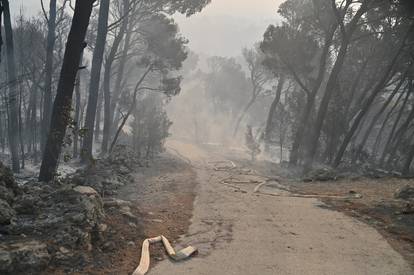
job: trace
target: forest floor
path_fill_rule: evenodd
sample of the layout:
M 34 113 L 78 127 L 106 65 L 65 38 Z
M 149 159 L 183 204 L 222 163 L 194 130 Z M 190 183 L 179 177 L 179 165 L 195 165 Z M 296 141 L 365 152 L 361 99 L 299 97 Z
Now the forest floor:
M 283 168 L 266 161 L 250 162 L 243 152 L 217 146 L 206 145 L 198 146 L 176 141 L 168 141 L 168 153 L 162 154 L 148 167 L 137 168 L 133 173 L 133 182 L 122 187 L 113 196 L 128 203 L 130 210 L 126 215 L 120 215 L 119 210 L 112 207 L 107 208 L 105 222 L 109 227 L 103 247 L 92 252 L 93 256 L 85 267 L 69 274 L 131 274 L 139 263 L 141 244 L 145 238 L 164 235 L 171 240 L 174 247 L 196 246 L 199 250 L 197 257 L 181 263 L 174 263 L 166 259 L 165 253 L 160 244 L 151 249 L 151 266 L 150 275 L 189 274 L 233 274 L 244 275 L 259 274 L 264 275 L 269 274 L 413 274 L 414 261 L 413 244 L 413 214 L 405 215 L 401 213 L 402 203 L 393 197 L 395 190 L 408 184 L 414 186 L 414 181 L 389 178 L 379 179 L 358 178 L 319 182 L 304 182 L 298 178 L 286 177 Z M 54 269 L 45 274 L 67 274 L 64 270 Z

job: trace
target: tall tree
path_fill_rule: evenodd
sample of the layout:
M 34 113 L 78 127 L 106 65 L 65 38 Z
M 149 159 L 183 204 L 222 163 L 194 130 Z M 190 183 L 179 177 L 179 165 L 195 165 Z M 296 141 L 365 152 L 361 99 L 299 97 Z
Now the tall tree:
M 89 88 L 89 96 L 85 121 L 85 127 L 87 131 L 83 141 L 83 145 L 81 155 L 83 161 L 86 161 L 92 158 L 92 153 L 94 128 L 99 92 L 101 71 L 105 48 L 108 29 L 108 23 L 110 0 L 101 0 L 99 14 L 97 36 L 93 55 L 90 81 Z
M 54 67 L 54 52 L 56 37 L 56 26 L 57 0 L 50 0 L 49 9 L 49 17 L 46 17 L 48 29 L 46 50 L 45 73 L 44 93 L 43 114 L 42 126 L 41 143 L 41 148 L 43 151 L 48 131 L 50 125 L 50 121 L 52 106 L 52 84 Z
M 16 69 L 14 48 L 13 33 L 9 5 L 9 0 L 1 0 L 1 3 L 4 15 L 4 21 L 5 35 L 6 45 L 7 67 L 8 97 L 8 132 L 10 152 L 11 152 L 12 168 L 15 173 L 18 173 L 20 169 L 19 160 L 18 146 L 19 136 L 19 127 L 18 112 L 19 108 L 18 103 L 18 99 L 17 84 L 18 80 L 16 74 Z
M 130 15 L 134 13 L 135 3 L 133 6 L 130 0 L 122 0 L 123 12 L 121 15 L 123 18 L 120 24 L 119 30 L 111 46 L 105 62 L 104 71 L 103 87 L 104 99 L 104 122 L 103 135 L 101 147 L 101 150 L 103 154 L 107 153 L 110 135 L 113 123 L 113 116 L 115 107 L 120 93 L 121 86 L 121 82 L 123 75 L 128 52 L 130 47 L 130 38 L 132 34 L 132 28 L 135 24 L 130 23 Z M 111 98 L 111 87 L 112 67 L 119 47 L 125 35 L 124 45 L 122 55 L 119 64 L 116 85 Z
M 1 55 L 2 57 L 1 53 L 3 44 L 2 31 L 2 22 L 3 6 L 1 2 L 0 5 L 0 64 L 1 62 Z
M 70 117 L 73 93 L 77 72 L 79 68 L 80 57 L 85 46 L 85 37 L 93 7 L 95 0 L 76 0 L 75 9 L 65 51 L 64 58 L 60 75 L 56 97 L 54 102 L 51 123 L 41 165 L 39 176 L 39 181 L 50 181 L 55 175 L 57 169 L 59 157 L 62 149 L 66 129 L 70 121 Z

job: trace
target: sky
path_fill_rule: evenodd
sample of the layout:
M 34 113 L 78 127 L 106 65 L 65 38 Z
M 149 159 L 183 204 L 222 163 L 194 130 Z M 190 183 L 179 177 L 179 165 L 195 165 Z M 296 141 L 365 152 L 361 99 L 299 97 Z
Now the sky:
M 201 12 L 189 18 L 180 15 L 174 16 L 180 27 L 181 32 L 189 41 L 189 45 L 190 49 L 196 52 L 208 55 L 229 56 L 239 56 L 243 47 L 250 47 L 260 40 L 266 28 L 269 24 L 276 23 L 278 19 L 277 14 L 278 5 L 284 0 L 212 0 L 212 3 Z M 24 9 L 24 13 L 35 14 L 40 11 L 40 0 L 10 0 L 11 10 L 18 11 L 23 4 Z M 48 7 L 48 0 L 44 0 L 45 6 Z

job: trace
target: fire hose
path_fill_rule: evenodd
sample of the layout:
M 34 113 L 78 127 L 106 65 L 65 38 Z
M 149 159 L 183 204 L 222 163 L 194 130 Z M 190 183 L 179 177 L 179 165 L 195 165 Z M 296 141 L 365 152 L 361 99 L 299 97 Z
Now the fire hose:
M 189 246 L 177 252 L 173 248 L 167 238 L 161 235 L 161 236 L 145 239 L 142 245 L 141 257 L 139 265 L 135 270 L 132 275 L 143 275 L 147 273 L 149 269 L 150 265 L 150 257 L 149 248 L 150 244 L 159 243 L 157 242 L 162 242 L 167 253 L 170 258 L 175 261 L 181 261 L 186 259 L 192 256 L 196 251 L 197 253 L 197 248 Z

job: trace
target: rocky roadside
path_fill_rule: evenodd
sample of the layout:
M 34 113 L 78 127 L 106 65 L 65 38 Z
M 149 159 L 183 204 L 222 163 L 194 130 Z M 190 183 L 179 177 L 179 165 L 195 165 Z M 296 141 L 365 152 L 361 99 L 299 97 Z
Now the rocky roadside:
M 94 252 L 115 249 L 107 241 L 109 227 L 105 222 L 105 209 L 119 212 L 123 215 L 133 215 L 127 202 L 117 200 L 113 198 L 119 188 L 133 181 L 131 174 L 135 167 L 141 166 L 140 161 L 125 147 L 119 147 L 111 157 L 97 161 L 88 167 L 77 171 L 76 175 L 49 183 L 41 183 L 34 181 L 28 182 L 23 185 L 17 184 L 10 169 L 0 163 L 0 274 L 40 274 L 56 268 L 65 272 L 75 272 L 87 266 Z

